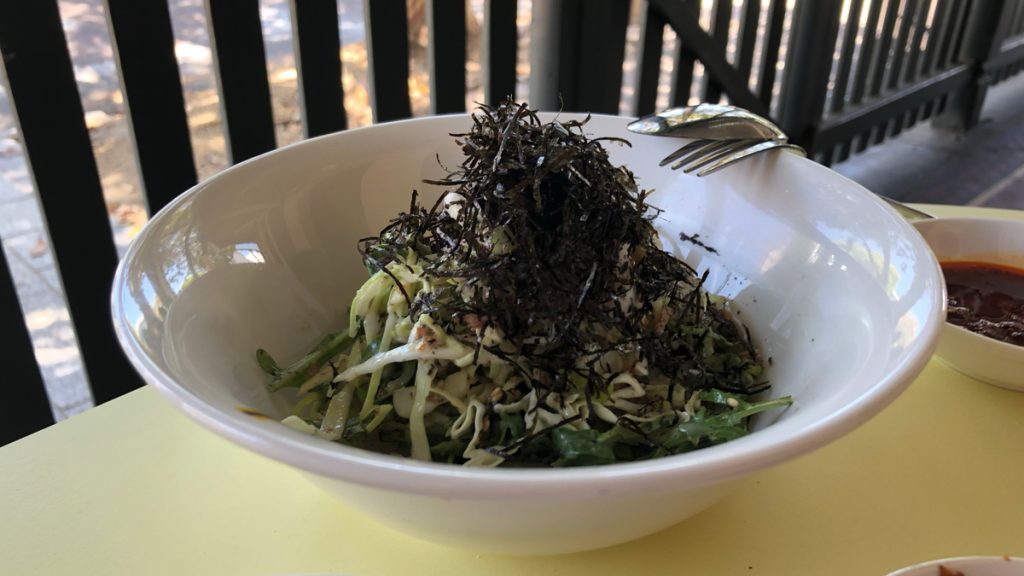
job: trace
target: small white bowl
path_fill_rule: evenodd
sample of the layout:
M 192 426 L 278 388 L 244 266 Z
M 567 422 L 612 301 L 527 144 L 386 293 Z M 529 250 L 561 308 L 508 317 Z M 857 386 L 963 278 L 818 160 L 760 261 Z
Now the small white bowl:
M 993 218 L 937 218 L 913 223 L 924 237 L 940 262 L 972 261 L 999 264 L 1024 270 L 1024 222 Z M 939 358 L 954 369 L 983 382 L 1018 391 L 1024 390 L 1024 347 L 1002 342 L 976 333 L 947 322 L 936 353 Z
M 939 265 L 919 234 L 872 193 L 821 165 L 791 154 L 767 154 L 702 179 L 658 166 L 658 160 L 678 148 L 678 140 L 627 134 L 623 117 L 595 116 L 587 126 L 589 134 L 629 139 L 634 147 L 607 145 L 612 161 L 634 170 L 643 188 L 656 190 L 649 201 L 664 210 L 655 222 L 669 250 L 708 274 L 708 289 L 731 298 L 771 362 L 772 395 L 794 395 L 795 407 L 755 419 L 751 435 L 714 447 L 651 461 L 570 469 L 471 469 L 374 453 L 306 436 L 271 419 L 251 417 L 243 407 L 279 418 L 288 413 L 284 398 L 269 394 L 253 352 L 262 346 L 284 360 L 300 356 L 327 332 L 341 328 L 354 291 L 367 277 L 355 245 L 409 205 L 410 190 L 419 189 L 426 203 L 442 191 L 421 181 L 444 176 L 439 164 L 458 166 L 462 154 L 450 135 L 472 127 L 467 115 L 410 120 L 348 131 L 295 144 L 232 167 L 182 195 L 154 217 L 136 239 L 118 270 L 113 293 L 113 317 L 123 347 L 140 374 L 186 414 L 220 436 L 300 472 L 351 506 L 392 527 L 429 540 L 498 553 L 546 554 L 599 548 L 641 537 L 690 517 L 725 496 L 739 478 L 819 448 L 863 424 L 895 399 L 925 367 L 941 333 L 945 309 Z M 718 249 L 712 254 L 678 239 L 685 231 Z M 279 499 L 291 496 L 269 490 L 262 498 Z
M 904 568 L 891 573 L 886 576 L 940 576 L 939 567 L 941 566 L 961 572 L 966 576 L 1024 576 L 1024 558 L 1001 556 L 973 556 L 971 557 L 959 557 L 942 559 L 930 561 Z

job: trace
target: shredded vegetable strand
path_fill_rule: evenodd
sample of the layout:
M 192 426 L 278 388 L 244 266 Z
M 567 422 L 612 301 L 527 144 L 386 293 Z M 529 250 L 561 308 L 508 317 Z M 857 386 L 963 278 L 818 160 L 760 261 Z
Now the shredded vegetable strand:
M 383 366 L 377 368 L 372 372 L 368 390 L 362 408 L 359 415 L 364 418 L 372 411 L 383 373 Z M 397 317 L 393 314 L 389 314 L 386 321 L 380 343 L 379 349 L 385 352 L 390 349 L 391 342 Z
M 424 414 L 432 380 L 430 362 L 419 360 L 415 380 L 415 395 L 409 421 L 409 429 L 412 448 L 411 456 L 416 459 L 424 461 L 431 461 L 431 452 L 424 424 Z

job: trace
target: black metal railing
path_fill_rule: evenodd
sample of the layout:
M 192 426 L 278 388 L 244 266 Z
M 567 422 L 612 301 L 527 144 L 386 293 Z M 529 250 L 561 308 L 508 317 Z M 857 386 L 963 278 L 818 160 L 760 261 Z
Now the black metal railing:
M 1024 69 L 1024 2 L 1018 0 L 1009 3 L 1004 16 L 1006 29 L 998 37 L 996 43 L 998 48 L 991 56 L 986 63 L 986 72 L 991 74 L 993 83 L 1000 82 Z
M 790 11 L 785 0 L 652 0 L 643 4 L 631 113 L 643 115 L 657 106 L 669 31 L 679 37 L 671 51 L 670 105 L 723 99 L 777 120 L 793 138 L 824 163 L 839 161 L 931 117 L 948 126 L 969 128 L 977 121 L 987 88 L 1024 67 L 1024 0 L 798 0 Z M 9 92 L 55 254 L 88 379 L 97 404 L 141 385 L 118 347 L 110 321 L 108 297 L 117 260 L 96 165 L 56 0 L 0 0 L 0 44 Z M 131 125 L 144 197 L 152 213 L 197 181 L 167 0 L 103 0 Z M 623 68 L 630 0 L 551 0 L 532 4 L 530 101 L 536 107 L 618 113 L 623 90 Z M 205 0 L 229 159 L 235 163 L 276 148 L 276 143 L 258 0 Z M 290 0 L 303 134 L 308 137 L 346 129 L 336 0 Z M 376 122 L 410 117 L 407 0 L 367 0 L 364 5 L 369 61 L 369 95 Z M 0 301 L 6 346 L 5 397 L 0 413 L 0 444 L 52 422 L 6 262 L 0 259 Z M 461 0 L 427 0 L 432 113 L 464 111 L 466 88 L 466 4 Z M 485 101 L 493 102 L 516 91 L 517 0 L 485 0 L 483 55 Z M 701 7 L 709 24 L 701 26 Z
M 732 1 L 718 0 L 713 3 L 713 27 L 709 32 L 699 26 L 695 3 L 651 0 L 647 9 L 635 113 L 642 114 L 654 110 L 660 69 L 662 35 L 667 25 L 681 37 L 676 55 L 671 105 L 682 105 L 697 93 L 702 101 L 715 101 L 722 92 L 730 102 L 775 119 L 792 138 L 825 164 L 845 160 L 851 153 L 878 144 L 923 120 L 942 115 L 941 125 L 967 129 L 977 123 L 986 87 L 1019 71 L 1024 65 L 1024 3 L 1020 0 L 812 0 L 799 0 L 789 15 L 784 0 L 743 3 L 738 44 L 733 61 L 727 60 L 723 35 L 714 32 L 727 28 Z M 700 61 L 710 76 L 701 93 L 692 69 Z M 785 56 L 780 56 L 784 22 L 791 21 Z M 779 61 L 784 61 L 781 89 L 776 84 Z M 755 47 L 760 47 L 760 67 L 753 67 Z

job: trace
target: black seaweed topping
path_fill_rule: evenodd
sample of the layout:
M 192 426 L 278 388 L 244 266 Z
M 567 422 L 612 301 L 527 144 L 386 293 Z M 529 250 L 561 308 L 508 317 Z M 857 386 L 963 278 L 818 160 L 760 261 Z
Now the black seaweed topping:
M 424 208 L 414 193 L 409 211 L 396 218 L 376 237 L 362 240 L 361 246 L 367 265 L 376 270 L 407 259 L 414 252 L 432 277 L 457 280 L 411 302 L 413 315 L 427 313 L 467 344 L 480 346 L 480 324 L 501 330 L 505 343 L 487 349 L 512 361 L 505 349 L 525 361 L 514 366 L 541 389 L 560 391 L 566 387 L 568 377 L 585 352 L 611 351 L 634 352 L 648 359 L 655 371 L 695 388 L 702 387 L 700 355 L 691 353 L 702 335 L 691 328 L 723 322 L 718 309 L 703 306 L 698 288 L 703 282 L 688 265 L 661 249 L 651 220 L 656 215 L 628 168 L 612 165 L 602 143 L 630 145 L 619 138 L 588 138 L 583 131 L 588 120 L 544 123 L 525 105 L 509 101 L 495 107 L 481 106 L 468 133 L 455 135 L 466 160 L 445 179 L 426 183 L 446 187 L 453 195 Z M 668 330 L 657 328 L 651 314 L 654 301 L 668 297 L 666 314 L 674 316 Z M 689 325 L 689 335 L 676 333 L 671 325 Z M 592 381 L 593 370 L 583 376 Z

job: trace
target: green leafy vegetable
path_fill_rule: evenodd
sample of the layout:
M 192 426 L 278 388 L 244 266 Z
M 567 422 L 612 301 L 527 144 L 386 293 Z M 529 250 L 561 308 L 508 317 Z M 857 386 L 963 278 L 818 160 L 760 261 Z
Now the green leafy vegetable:
M 331 359 L 348 350 L 352 346 L 353 339 L 343 332 L 328 335 L 307 355 L 285 368 L 281 368 L 266 350 L 260 348 L 256 352 L 256 360 L 261 368 L 273 377 L 269 384 L 270 390 L 275 391 L 290 387 L 298 387 L 317 374 Z
M 611 446 L 598 440 L 599 435 L 598 431 L 593 429 L 577 430 L 566 428 L 559 428 L 551 432 L 553 443 L 560 457 L 552 464 L 556 466 L 576 466 L 606 464 L 615 462 L 616 458 Z

